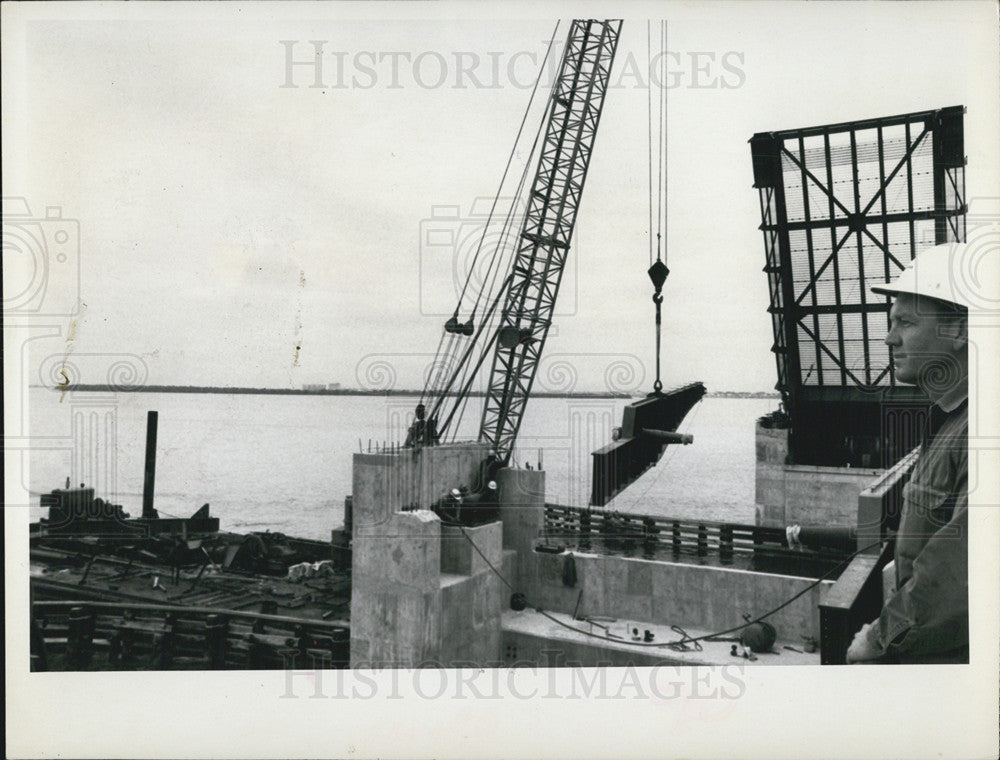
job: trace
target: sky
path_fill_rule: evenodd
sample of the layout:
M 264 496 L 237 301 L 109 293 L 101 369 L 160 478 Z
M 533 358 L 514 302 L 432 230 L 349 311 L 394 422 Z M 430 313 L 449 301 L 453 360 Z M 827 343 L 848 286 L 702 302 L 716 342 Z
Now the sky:
M 4 41 L 4 195 L 24 198 L 34 224 L 52 255 L 60 223 L 45 210 L 55 206 L 69 223 L 68 260 L 52 264 L 40 286 L 37 261 L 7 250 L 9 220 L 5 219 L 5 294 L 31 292 L 27 315 L 40 332 L 25 355 L 28 382 L 77 381 L 102 383 L 118 371 L 136 383 L 285 387 L 331 382 L 350 387 L 419 387 L 455 298 L 452 261 L 467 262 L 469 251 L 430 246 L 427 230 L 477 228 L 472 206 L 489 202 L 497 188 L 556 19 L 526 5 L 515 21 L 463 6 L 417 7 L 381 15 L 355 4 L 293 6 L 280 14 L 269 4 L 182 7 L 86 6 L 39 12 Z M 701 379 L 710 390 L 771 391 L 775 380 L 759 214 L 747 140 L 755 133 L 964 104 L 969 196 L 995 196 L 996 87 L 981 72 L 996 69 L 996 43 L 986 23 L 996 9 L 989 3 L 867 3 L 844 8 L 814 3 L 758 4 L 662 5 L 668 26 L 666 254 L 671 273 L 664 290 L 663 379 L 666 387 Z M 650 391 L 655 371 L 652 289 L 648 279 L 648 12 L 626 16 L 546 357 L 574 368 L 574 389 Z M 538 124 L 543 87 L 526 129 Z M 321 49 L 320 87 L 312 54 Z M 569 25 L 565 18 L 556 36 L 561 46 Z M 458 207 L 445 219 L 435 207 Z M 615 366 L 625 375 L 608 383 Z

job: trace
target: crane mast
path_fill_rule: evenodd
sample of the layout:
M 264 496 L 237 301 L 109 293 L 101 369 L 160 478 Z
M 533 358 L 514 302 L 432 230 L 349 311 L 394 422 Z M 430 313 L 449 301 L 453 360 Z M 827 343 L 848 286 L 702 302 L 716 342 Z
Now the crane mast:
M 548 106 L 548 118 L 537 167 L 529 193 L 500 322 L 480 428 L 480 440 L 490 443 L 502 465 L 509 462 L 548 333 L 568 253 L 621 28 L 621 20 L 574 20 L 569 31 L 566 46 Z

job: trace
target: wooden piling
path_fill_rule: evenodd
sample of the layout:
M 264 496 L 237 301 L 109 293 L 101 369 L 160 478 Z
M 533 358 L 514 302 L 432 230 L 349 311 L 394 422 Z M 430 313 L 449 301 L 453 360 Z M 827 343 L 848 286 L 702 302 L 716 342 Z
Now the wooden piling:
M 68 624 L 67 658 L 72 669 L 82 669 L 90 663 L 93 653 L 93 643 L 94 621 L 93 616 L 85 604 L 71 608 L 69 617 Z
M 206 617 L 205 632 L 206 660 L 208 669 L 225 669 L 228 643 L 228 621 L 225 616 L 217 614 L 211 614 Z
M 158 411 L 149 411 L 147 415 L 147 429 L 142 507 L 142 518 L 147 519 L 153 519 L 158 516 L 153 507 L 154 499 L 155 474 L 156 464 L 156 449 L 158 418 Z

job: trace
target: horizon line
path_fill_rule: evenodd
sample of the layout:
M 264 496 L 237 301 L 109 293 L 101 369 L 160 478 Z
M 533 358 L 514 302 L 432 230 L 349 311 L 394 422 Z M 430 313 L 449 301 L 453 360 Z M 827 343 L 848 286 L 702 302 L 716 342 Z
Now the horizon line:
M 347 388 L 303 388 L 152 384 L 133 386 L 122 384 L 77 383 L 64 386 L 56 385 L 29 384 L 28 388 L 40 388 L 61 392 L 84 391 L 109 392 L 161 392 L 271 394 L 304 395 L 386 395 L 421 396 L 425 393 L 418 389 L 395 388 L 381 389 Z M 641 391 L 613 390 L 579 390 L 553 391 L 536 390 L 531 394 L 537 397 L 585 397 L 628 398 L 638 395 L 645 395 Z M 705 392 L 708 397 L 726 397 L 780 398 L 778 391 L 745 391 L 723 390 Z M 486 395 L 484 391 L 469 391 L 468 396 L 481 397 Z M 458 392 L 448 392 L 448 396 L 456 396 Z

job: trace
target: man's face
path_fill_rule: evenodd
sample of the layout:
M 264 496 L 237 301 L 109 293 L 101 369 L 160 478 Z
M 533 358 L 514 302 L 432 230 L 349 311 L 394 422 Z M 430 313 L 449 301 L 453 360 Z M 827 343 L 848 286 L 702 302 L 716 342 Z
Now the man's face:
M 900 294 L 895 299 L 890 311 L 890 329 L 884 341 L 893 351 L 893 363 L 897 379 L 903 383 L 919 384 L 926 392 L 934 386 L 941 387 L 959 379 L 958 371 L 964 369 L 958 358 L 965 345 L 965 327 L 962 320 L 946 313 L 932 301 L 907 294 Z

